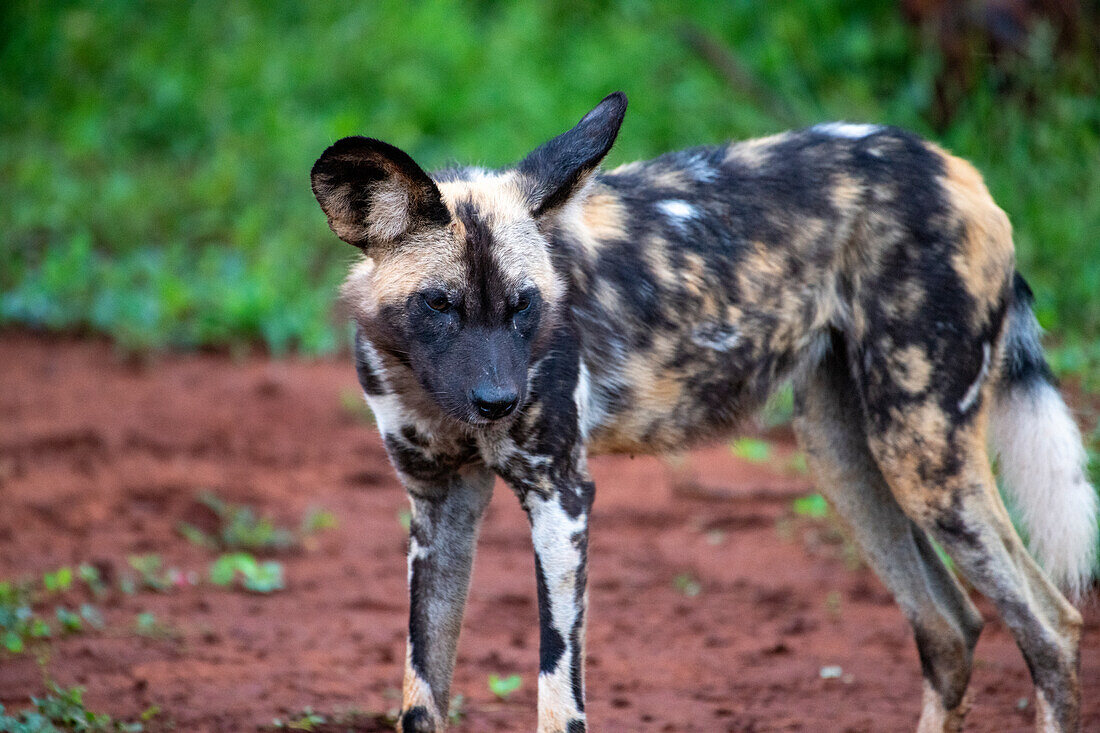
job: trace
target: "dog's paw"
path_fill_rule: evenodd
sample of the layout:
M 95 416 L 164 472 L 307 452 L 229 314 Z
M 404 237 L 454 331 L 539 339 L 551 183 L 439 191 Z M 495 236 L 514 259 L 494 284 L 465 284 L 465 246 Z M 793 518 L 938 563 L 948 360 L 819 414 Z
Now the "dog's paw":
M 401 715 L 398 728 L 399 733 L 435 733 L 442 730 L 442 726 L 436 724 L 429 712 L 424 706 L 417 706 L 404 711 Z

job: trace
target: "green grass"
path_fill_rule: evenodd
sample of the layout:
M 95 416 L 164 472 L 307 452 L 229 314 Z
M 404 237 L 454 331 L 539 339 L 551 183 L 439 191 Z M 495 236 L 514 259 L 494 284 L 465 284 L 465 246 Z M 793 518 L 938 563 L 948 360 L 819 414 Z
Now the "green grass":
M 520 675 L 516 674 L 511 674 L 506 677 L 502 677 L 494 673 L 488 674 L 487 684 L 490 691 L 498 698 L 502 700 L 506 700 L 522 686 L 522 679 Z
M 186 522 L 179 522 L 176 530 L 191 543 L 212 551 L 248 551 L 271 554 L 300 548 L 312 542 L 317 534 L 337 526 L 339 521 L 332 512 L 316 507 L 310 508 L 302 518 L 297 529 L 278 525 L 273 518 L 262 515 L 254 508 L 248 505 L 229 502 L 209 491 L 203 491 L 197 498 L 197 502 L 211 514 L 217 526 L 207 531 Z
M 91 602 L 81 602 L 83 596 L 90 595 L 97 600 L 102 599 L 104 587 L 95 568 L 81 564 L 74 575 L 73 569 L 67 566 L 43 573 L 40 580 L 34 579 L 0 580 L 0 654 L 18 655 L 26 651 L 33 645 L 41 645 L 58 636 L 79 633 L 88 629 L 102 629 L 105 624 L 101 611 Z
M 264 594 L 271 593 L 285 588 L 285 576 L 282 563 L 273 560 L 259 561 L 250 553 L 236 552 L 223 554 L 210 565 L 209 576 L 212 583 L 219 586 L 228 587 L 237 582 L 247 591 Z
M 250 506 L 228 502 L 211 492 L 204 492 L 196 499 L 216 517 L 218 526 L 212 534 L 182 521 L 177 528 L 181 534 L 194 544 L 211 549 L 265 551 L 273 552 L 286 550 L 295 546 L 300 541 L 294 531 L 277 525 L 273 519 L 260 515 Z
M 109 715 L 90 711 L 85 706 L 83 699 L 83 688 L 77 687 L 66 689 L 50 682 L 48 693 L 42 697 L 31 698 L 34 709 L 8 714 L 0 704 L 0 731 L 7 733 L 59 733 L 64 730 L 79 733 L 141 733 L 146 727 L 140 722 L 125 722 L 113 720 Z M 141 718 L 144 722 L 159 714 L 159 709 L 149 708 Z
M 308 171 L 321 149 L 342 135 L 364 133 L 393 142 L 430 168 L 455 160 L 504 165 L 570 124 L 611 89 L 625 89 L 632 105 L 610 165 L 688 145 L 746 137 L 831 118 L 892 123 L 915 129 L 976 162 L 1015 224 L 1021 267 L 1036 288 L 1039 317 L 1063 345 L 1054 362 L 1063 371 L 1089 375 L 1100 362 L 1100 184 L 1100 83 L 1090 56 L 1055 58 L 1046 33 L 1036 34 L 1029 52 L 1004 72 L 978 65 L 975 86 L 946 130 L 932 128 L 933 78 L 943 62 L 917 30 L 902 23 L 896 2 L 828 0 L 789 4 L 611 1 L 586 3 L 384 2 L 345 6 L 328 3 L 51 3 L 11 0 L 0 11 L 0 323 L 108 334 L 125 349 L 221 347 L 328 353 L 344 345 L 347 334 L 332 308 L 337 282 L 354 251 L 331 236 L 309 190 Z

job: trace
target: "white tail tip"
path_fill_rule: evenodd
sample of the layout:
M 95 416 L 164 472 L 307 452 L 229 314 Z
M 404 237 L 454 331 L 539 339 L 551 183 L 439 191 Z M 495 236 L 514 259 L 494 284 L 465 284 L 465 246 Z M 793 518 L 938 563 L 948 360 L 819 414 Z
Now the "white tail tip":
M 996 401 L 992 416 L 990 437 L 999 461 L 1000 473 L 1011 505 L 1027 530 L 1029 549 L 1054 582 L 1077 600 L 1088 590 L 1094 576 L 1098 541 L 1098 497 L 1087 477 L 1087 457 L 1079 430 L 1062 398 L 1053 386 L 1044 381 L 1016 387 Z

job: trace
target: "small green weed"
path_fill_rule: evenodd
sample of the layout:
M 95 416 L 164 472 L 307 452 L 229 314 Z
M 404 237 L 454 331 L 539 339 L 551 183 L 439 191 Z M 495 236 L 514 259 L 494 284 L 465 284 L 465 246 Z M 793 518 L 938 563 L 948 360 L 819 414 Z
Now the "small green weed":
M 393 729 L 397 722 L 397 711 L 390 713 L 369 712 L 354 709 L 328 714 L 321 714 L 308 707 L 303 710 L 286 717 L 273 719 L 270 727 L 261 730 L 290 731 L 345 730 L 349 731 Z
M 166 640 L 178 639 L 180 632 L 169 624 L 160 620 L 153 611 L 142 611 L 135 616 L 133 627 L 134 632 L 141 636 L 153 639 Z
M 792 509 L 796 515 L 813 519 L 822 519 L 828 516 L 829 512 L 829 506 L 827 501 L 821 494 L 816 493 L 795 499 L 792 503 Z
M 56 626 L 35 609 L 44 605 L 50 600 L 74 588 L 74 574 L 70 568 L 60 568 L 43 574 L 40 584 L 27 581 L 20 582 L 0 581 L 0 646 L 10 654 L 21 654 L 29 642 L 53 638 L 55 630 L 66 634 L 79 633 L 87 627 L 99 629 L 106 625 L 99 609 L 90 603 L 82 603 L 76 612 L 65 605 L 55 605 L 53 616 Z
M 303 537 L 338 527 L 338 521 L 334 513 L 320 508 L 311 508 L 302 519 L 299 532 Z
M 862 558 L 858 548 L 823 495 L 815 493 L 793 499 L 791 505 L 791 513 L 777 520 L 776 529 L 780 537 L 788 541 L 800 541 L 811 554 L 822 553 L 842 561 L 847 569 L 854 571 L 862 566 Z
M 197 500 L 214 514 L 217 520 L 218 527 L 212 532 L 207 532 L 189 523 L 181 522 L 176 529 L 190 542 L 206 549 L 217 551 L 243 551 L 265 553 L 285 551 L 297 547 L 314 534 L 337 526 L 337 519 L 333 513 L 317 508 L 311 508 L 303 518 L 297 531 L 277 525 L 271 518 L 259 515 L 253 508 L 246 505 L 227 502 L 211 492 L 203 492 Z
M 48 592 L 63 592 L 67 590 L 71 587 L 73 580 L 73 574 L 72 569 L 66 566 L 53 571 L 44 573 L 43 578 L 43 587 Z
M 678 574 L 674 577 L 672 583 L 674 588 L 680 593 L 690 598 L 698 596 L 702 590 L 701 584 L 697 578 L 691 574 L 686 572 Z
M 492 672 L 488 677 L 488 686 L 490 691 L 497 697 L 502 700 L 507 700 L 510 696 L 521 688 L 522 684 L 522 679 L 520 675 L 516 674 L 512 674 L 506 677 L 502 677 Z
M 464 707 L 466 702 L 464 694 L 456 694 L 450 699 L 448 707 L 448 721 L 450 725 L 457 725 L 462 722 L 465 715 Z
M 754 463 L 762 463 L 767 461 L 771 457 L 772 447 L 768 441 L 756 438 L 740 438 L 731 443 L 731 451 L 738 457 Z
M 207 550 L 216 551 L 219 549 L 218 541 L 200 529 L 186 522 L 180 522 L 177 526 L 177 532 L 192 544 Z
M 62 606 L 58 606 L 55 611 L 57 619 L 60 624 L 63 631 L 67 633 L 75 633 L 80 632 L 83 628 L 83 621 L 80 615 Z
M 107 585 L 104 581 L 99 570 L 94 566 L 85 563 L 78 566 L 77 573 L 81 581 L 83 581 L 95 598 L 102 598 L 107 595 L 108 591 Z
M 24 710 L 10 716 L 0 704 L 0 730 L 4 733 L 59 733 L 63 731 L 72 731 L 76 733 L 139 733 L 145 729 L 143 723 L 115 721 L 108 715 L 87 710 L 83 701 L 83 688 L 77 687 L 65 689 L 51 682 L 48 693 L 43 697 L 31 697 L 35 710 Z
M 209 549 L 261 551 L 281 551 L 293 547 L 297 541 L 293 531 L 277 526 L 272 519 L 258 515 L 254 509 L 249 506 L 227 502 L 211 492 L 204 492 L 198 497 L 199 502 L 210 510 L 218 519 L 218 529 L 211 535 L 188 523 L 181 523 L 178 528 L 185 537 L 194 543 Z
M 153 612 L 146 611 L 138 614 L 135 618 L 135 629 L 142 635 L 154 636 L 158 626 L 157 618 Z
M 156 554 L 146 554 L 142 555 L 133 555 L 128 558 L 129 566 L 138 573 L 141 586 L 147 589 L 157 591 L 166 591 L 172 587 L 172 571 L 164 569 L 162 558 Z
M 315 713 L 311 708 L 307 707 L 300 713 L 285 720 L 277 719 L 273 720 L 273 726 L 277 729 L 299 731 L 312 731 L 316 730 L 317 726 L 325 724 L 327 720 L 325 716 Z
M 35 618 L 31 605 L 31 590 L 26 586 L 5 581 L 0 583 L 0 640 L 3 646 L 9 653 L 18 654 L 22 652 L 28 639 L 49 636 L 49 627 L 40 619 Z
M 805 476 L 809 474 L 809 469 L 806 454 L 801 451 L 796 451 L 790 457 L 787 462 L 785 467 L 788 472 L 800 476 Z
M 209 572 L 210 581 L 218 586 L 229 587 L 238 579 L 243 589 L 257 593 L 270 593 L 285 588 L 283 565 L 276 561 L 259 561 L 250 553 L 238 552 L 222 555 L 211 564 Z

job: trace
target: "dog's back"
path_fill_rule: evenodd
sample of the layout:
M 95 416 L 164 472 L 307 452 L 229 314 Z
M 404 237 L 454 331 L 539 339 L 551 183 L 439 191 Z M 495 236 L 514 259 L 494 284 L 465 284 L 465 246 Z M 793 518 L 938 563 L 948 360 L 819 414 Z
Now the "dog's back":
M 550 245 L 556 265 L 567 277 L 589 397 L 585 423 L 592 451 L 642 452 L 681 448 L 697 440 L 719 438 L 760 405 L 780 380 L 811 364 L 831 342 L 831 331 L 842 333 L 854 350 L 884 350 L 909 363 L 913 371 L 903 388 L 920 392 L 950 348 L 948 335 L 979 344 L 977 362 L 957 364 L 956 401 L 962 398 L 981 372 L 981 344 L 995 345 L 1014 267 L 1007 221 L 968 165 L 905 131 L 872 126 L 822 125 L 809 129 L 727 146 L 695 148 L 599 174 L 585 202 L 567 211 Z M 949 335 L 936 325 L 947 308 L 966 315 Z

